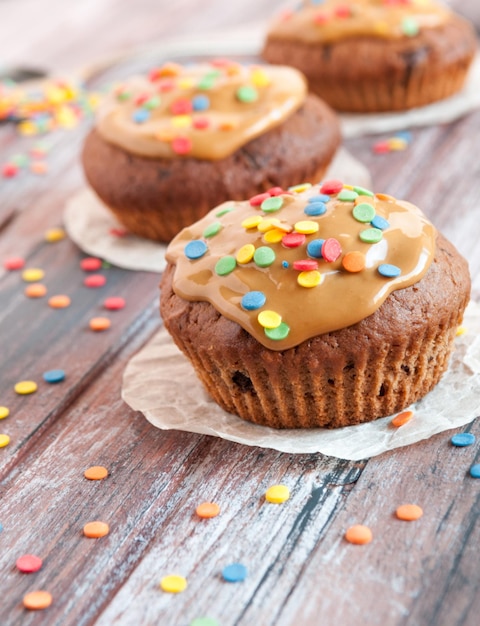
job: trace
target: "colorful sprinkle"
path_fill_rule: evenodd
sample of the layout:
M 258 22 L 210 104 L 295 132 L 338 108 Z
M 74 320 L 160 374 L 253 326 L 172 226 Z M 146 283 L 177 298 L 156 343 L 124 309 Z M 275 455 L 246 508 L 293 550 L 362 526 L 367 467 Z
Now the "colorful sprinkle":
M 307 245 L 307 251 L 308 255 L 314 258 L 322 258 L 322 248 L 325 241 L 324 239 L 316 239 L 311 241 Z
M 43 279 L 45 274 L 43 270 L 38 268 L 27 268 L 22 273 L 22 279 L 26 282 L 35 282 L 39 281 Z
M 230 274 L 236 267 L 236 260 L 234 256 L 226 255 L 218 260 L 215 266 L 215 270 L 216 274 L 220 276 L 224 276 Z
M 66 376 L 64 370 L 60 369 L 55 369 L 44 372 L 43 377 L 44 381 L 51 384 L 55 384 L 64 381 Z
M 43 610 L 47 608 L 51 605 L 53 600 L 52 596 L 49 592 L 42 590 L 38 590 L 27 593 L 23 597 L 23 604 L 26 609 L 33 610 Z
M 276 341 L 284 340 L 288 335 L 290 331 L 290 327 L 283 321 L 279 326 L 275 328 L 264 328 L 265 335 L 270 339 Z
M 345 539 L 350 543 L 358 545 L 363 545 L 367 544 L 371 542 L 373 538 L 372 531 L 367 526 L 361 525 L 354 525 L 347 530 L 345 534 Z
M 358 251 L 353 251 L 346 253 L 342 260 L 342 265 L 344 269 L 351 273 L 356 273 L 362 271 L 365 267 L 366 262 L 365 255 Z
M 261 215 L 256 215 L 247 218 L 242 221 L 241 226 L 246 229 L 250 229 L 255 228 L 263 221 L 263 219 Z
M 466 447 L 471 445 L 475 443 L 477 437 L 471 433 L 465 432 L 463 433 L 458 433 L 452 436 L 450 440 L 453 446 L 460 447 Z
M 84 476 L 86 479 L 95 481 L 98 480 L 102 480 L 107 477 L 109 473 L 107 468 L 102 466 L 91 466 L 84 471 Z
M 327 205 L 321 201 L 315 202 L 309 202 L 304 209 L 304 213 L 309 216 L 319 216 L 325 214 L 327 210 Z
M 107 523 L 100 521 L 94 521 L 88 523 L 84 525 L 83 529 L 83 533 L 86 537 L 91 538 L 100 538 L 105 536 L 109 534 L 109 526 Z
M 312 288 L 317 286 L 322 283 L 323 277 L 321 273 L 316 270 L 308 271 L 302 272 L 298 275 L 297 280 L 299 285 L 305 288 Z
M 359 186 L 354 186 L 353 189 L 359 196 L 367 196 L 374 197 L 375 193 L 363 187 Z
M 222 228 L 222 223 L 218 221 L 216 221 L 206 227 L 203 232 L 203 237 L 208 238 L 212 237 L 218 234 Z
M 220 626 L 219 622 L 213 618 L 207 617 L 199 617 L 194 619 L 194 620 L 190 622 L 189 626 Z
M 221 217 L 229 213 L 234 210 L 234 206 L 227 204 L 227 206 L 226 206 L 215 213 L 216 218 L 217 217 Z
M 25 261 L 23 258 L 19 257 L 10 257 L 12 258 L 8 258 L 3 261 L 3 265 L 5 269 L 11 271 L 16 270 L 23 269 L 25 265 Z
M 93 274 L 86 277 L 83 282 L 84 286 L 91 288 L 99 288 L 105 285 L 107 281 L 106 277 L 102 275 L 98 274 Z
M 94 257 L 86 257 L 80 261 L 80 265 L 81 269 L 88 272 L 93 271 L 97 271 L 102 268 L 102 260 L 98 258 Z
M 210 502 L 204 502 L 197 506 L 196 513 L 200 518 L 205 519 L 209 519 L 218 516 L 220 512 L 220 508 L 218 504 Z
M 295 248 L 301 246 L 305 243 L 306 239 L 306 235 L 301 233 L 295 232 L 287 233 L 282 239 L 282 245 L 288 248 Z
M 269 502 L 278 504 L 283 503 L 290 498 L 290 491 L 288 487 L 284 485 L 278 484 L 280 485 L 274 485 L 268 488 L 265 494 L 265 499 Z
M 192 102 L 193 110 L 196 111 L 203 111 L 207 110 L 210 106 L 210 100 L 207 95 L 202 94 L 200 94 L 193 97 Z
M 480 464 L 475 464 L 471 466 L 469 472 L 471 477 L 476 478 L 480 478 Z
M 333 262 L 341 256 L 342 252 L 341 244 L 334 238 L 329 238 L 324 241 L 322 248 L 322 257 L 328 262 Z
M 384 230 L 388 228 L 389 228 L 390 224 L 389 223 L 386 219 L 381 216 L 377 215 L 375 215 L 371 222 L 371 226 L 377 229 Z
M 407 17 L 403 19 L 401 26 L 402 31 L 406 36 L 410 37 L 414 37 L 419 33 L 420 29 L 418 22 L 413 18 Z
M 413 417 L 413 412 L 409 410 L 401 412 L 397 415 L 391 420 L 390 425 L 396 428 L 398 428 L 408 423 Z
M 281 315 L 274 311 L 268 310 L 264 310 L 259 313 L 257 318 L 259 323 L 262 327 L 270 329 L 276 328 L 281 325 L 282 320 Z
M 53 229 L 49 229 L 45 232 L 44 237 L 45 241 L 49 242 L 50 243 L 55 243 L 64 239 L 65 239 L 66 235 L 65 231 L 61 228 L 51 228 Z
M 242 582 L 246 579 L 247 575 L 247 568 L 243 564 L 239 563 L 233 563 L 223 568 L 222 573 L 223 578 L 227 582 L 233 583 Z
M 30 298 L 39 298 L 45 296 L 47 292 L 46 286 L 40 283 L 32 283 L 25 288 L 25 295 Z
M 207 252 L 208 248 L 207 244 L 201 240 L 194 240 L 187 243 L 184 249 L 184 252 L 187 258 L 191 260 L 195 260 L 201 258 Z
M 10 437 L 6 434 L 0 434 L 0 448 L 6 447 L 10 442 Z
M 303 183 L 298 185 L 292 186 L 288 188 L 288 191 L 295 193 L 301 193 L 311 188 L 313 184 L 309 183 Z
M 265 212 L 272 213 L 270 212 L 275 212 L 282 208 L 284 203 L 284 199 L 280 196 L 276 196 L 270 197 L 262 201 L 261 205 L 261 209 Z
M 124 298 L 120 297 L 110 297 L 104 300 L 103 306 L 108 310 L 120 310 L 124 308 L 126 304 L 126 302 Z
M 236 258 L 237 263 L 242 264 L 249 263 L 253 259 L 255 251 L 255 246 L 252 244 L 246 244 L 237 251 Z
M 423 511 L 421 507 L 417 505 L 413 504 L 405 504 L 400 506 L 396 510 L 396 517 L 403 521 L 415 521 L 419 519 L 423 516 Z
M 246 310 L 255 310 L 260 308 L 264 305 L 266 301 L 266 297 L 264 293 L 260 291 L 250 291 L 243 296 L 241 300 L 241 306 Z
M 36 572 L 40 570 L 43 564 L 42 559 L 34 555 L 27 554 L 20 557 L 16 560 L 16 565 L 17 569 L 23 573 L 32 573 Z
M 249 202 L 251 206 L 260 206 L 263 202 L 271 197 L 269 193 L 267 192 L 263 192 L 265 193 L 258 194 L 254 196 L 249 199 Z
M 361 241 L 368 243 L 377 243 L 382 240 L 383 235 L 381 230 L 376 228 L 370 228 L 363 231 L 359 234 Z
M 150 119 L 151 115 L 149 111 L 145 109 L 141 108 L 142 109 L 136 109 L 136 110 L 132 112 L 132 121 L 137 124 L 140 124 L 144 123 Z
M 263 268 L 271 265 L 275 261 L 276 257 L 275 253 L 273 249 L 267 246 L 261 246 L 255 250 L 254 254 L 253 259 L 256 265 Z
M 180 155 L 184 155 L 189 153 L 192 149 L 193 144 L 191 139 L 188 137 L 177 137 L 173 139 L 171 145 L 172 149 L 176 154 Z
M 111 324 L 111 320 L 107 318 L 103 317 L 95 317 L 89 320 L 89 328 L 94 331 L 99 332 L 104 331 L 110 328 Z
M 71 298 L 66 295 L 57 295 L 49 298 L 48 303 L 49 307 L 57 309 L 66 308 L 71 305 Z
M 285 232 L 278 228 L 275 228 L 270 230 L 265 233 L 263 239 L 265 243 L 273 244 L 281 242 L 285 233 Z
M 9 409 L 8 408 L 4 406 L 0 406 L 0 419 L 4 419 L 8 417 L 10 413 Z
M 293 262 L 293 269 L 299 271 L 310 271 L 318 269 L 318 261 L 311 259 L 302 259 Z
M 393 278 L 398 277 L 401 273 L 401 269 L 397 266 L 390 264 L 382 264 L 378 266 L 378 272 L 383 276 L 389 278 Z
M 183 591 L 187 588 L 187 579 L 179 575 L 169 575 L 162 578 L 160 582 L 160 588 L 164 591 L 170 593 L 179 593 Z
M 256 101 L 259 97 L 258 92 L 253 86 L 245 85 L 238 88 L 236 92 L 236 96 L 239 101 L 245 103 L 251 103 Z
M 32 381 L 20 381 L 14 385 L 14 390 L 17 394 L 22 395 L 28 395 L 36 392 L 38 387 L 36 382 Z
M 375 215 L 375 208 L 370 204 L 366 203 L 362 203 L 356 205 L 353 209 L 353 217 L 358 221 L 362 223 L 369 223 L 374 219 Z
M 358 193 L 350 189 L 342 189 L 338 195 L 337 200 L 344 202 L 352 202 L 358 197 Z
M 305 234 L 305 235 L 309 234 L 313 234 L 319 231 L 319 225 L 317 222 L 308 220 L 296 222 L 294 226 L 294 230 L 298 233 Z

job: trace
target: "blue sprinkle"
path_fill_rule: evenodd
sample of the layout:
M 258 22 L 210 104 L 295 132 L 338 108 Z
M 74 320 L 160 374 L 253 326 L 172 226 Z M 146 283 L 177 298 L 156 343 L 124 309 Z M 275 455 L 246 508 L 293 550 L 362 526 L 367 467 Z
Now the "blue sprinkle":
M 327 207 L 325 203 L 320 201 L 313 203 L 309 203 L 304 209 L 304 213 L 309 216 L 316 216 L 323 215 L 327 211 Z
M 263 306 L 266 301 L 266 297 L 264 293 L 260 291 L 252 291 L 247 293 L 242 297 L 241 304 L 242 307 L 247 310 L 255 310 Z
M 382 230 L 388 229 L 390 225 L 389 223 L 386 219 L 379 215 L 375 215 L 375 216 L 371 222 L 372 227 Z
M 192 102 L 193 110 L 196 111 L 203 111 L 207 110 L 210 106 L 210 99 L 205 95 L 200 94 L 193 97 Z
M 324 243 L 325 239 L 314 239 L 308 243 L 307 248 L 307 253 L 310 257 L 317 258 L 322 258 L 322 247 Z
M 329 201 L 331 198 L 329 195 L 325 194 L 319 194 L 314 196 L 313 196 L 308 199 L 308 203 L 314 203 L 321 202 L 325 203 Z
M 2 524 L 0 522 L 0 531 L 1 533 L 4 529 Z
M 474 478 L 480 478 L 480 464 L 474 464 L 476 465 L 472 465 L 470 469 L 470 475 Z
M 289 262 L 285 260 L 283 261 L 282 262 L 282 267 L 286 269 L 290 266 Z
M 146 109 L 141 108 L 143 109 L 136 109 L 132 114 L 132 120 L 136 123 L 143 123 L 147 121 L 150 117 L 150 112 Z
M 397 277 L 401 274 L 401 269 L 398 267 L 394 265 L 390 264 L 381 264 L 378 268 L 378 272 L 383 276 L 388 278 L 392 278 Z
M 410 143 L 412 140 L 412 133 L 409 131 L 398 131 L 400 132 L 396 132 L 394 136 L 398 138 L 400 138 L 404 140 L 408 143 Z
M 223 568 L 222 575 L 225 581 L 234 583 L 237 582 L 243 582 L 247 575 L 247 568 L 243 564 L 237 563 L 233 563 Z
M 461 447 L 465 447 L 474 444 L 476 440 L 475 435 L 470 433 L 466 432 L 464 433 L 457 433 L 451 437 L 451 442 L 454 446 Z
M 184 251 L 185 255 L 191 260 L 194 260 L 200 258 L 207 252 L 208 248 L 207 244 L 201 240 L 193 240 L 186 244 Z
M 43 376 L 44 380 L 48 383 L 54 384 L 57 383 L 61 382 L 66 379 L 65 378 L 65 374 L 64 370 L 58 369 L 53 369 L 55 370 L 50 370 L 44 373 Z

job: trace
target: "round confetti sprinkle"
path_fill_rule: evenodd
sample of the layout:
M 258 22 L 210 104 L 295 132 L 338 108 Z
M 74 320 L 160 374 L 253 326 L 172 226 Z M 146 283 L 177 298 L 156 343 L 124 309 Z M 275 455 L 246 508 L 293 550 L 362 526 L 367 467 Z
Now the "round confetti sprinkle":
M 402 31 L 406 36 L 410 37 L 414 37 L 419 33 L 420 29 L 418 22 L 413 18 L 407 17 L 403 19 L 401 26 Z
M 456 336 L 460 336 L 464 335 L 467 331 L 467 329 L 466 327 L 461 325 L 462 326 L 458 326 L 456 332 Z
M 176 154 L 183 155 L 190 153 L 192 149 L 192 142 L 190 138 L 186 137 L 175 137 L 172 142 L 171 146 L 173 150 Z
M 90 480 L 101 480 L 107 477 L 109 473 L 107 468 L 102 466 L 91 466 L 84 471 L 84 477 Z
M 272 244 L 273 243 L 277 243 L 281 242 L 285 232 L 277 228 L 276 229 L 272 229 L 266 232 L 263 237 L 264 242 Z
M 362 271 L 365 267 L 366 260 L 364 254 L 358 251 L 353 251 L 346 253 L 342 260 L 342 265 L 344 269 L 351 273 L 356 273 Z
M 306 235 L 296 232 L 292 232 L 286 234 L 282 239 L 282 246 L 289 248 L 295 248 L 301 246 L 305 243 L 306 239 Z
M 304 235 L 316 233 L 319 229 L 319 224 L 316 222 L 308 220 L 296 222 L 294 226 L 294 229 L 297 233 L 306 234 Z
M 354 186 L 353 189 L 359 196 L 367 196 L 374 197 L 374 193 L 371 191 L 363 187 L 359 186 Z
M 25 295 L 30 298 L 39 298 L 45 296 L 47 292 L 46 286 L 40 283 L 32 283 L 25 288 Z
M 229 213 L 234 210 L 234 206 L 225 206 L 225 207 L 221 209 L 217 212 L 215 214 L 216 217 L 221 217 Z
M 80 266 L 82 270 L 87 271 L 97 271 L 102 268 L 102 260 L 98 258 L 94 257 L 86 257 L 80 261 Z
M 106 277 L 100 274 L 93 274 L 86 277 L 83 282 L 84 286 L 91 288 L 99 288 L 105 285 L 107 281 Z
M 304 213 L 309 216 L 319 216 L 325 214 L 327 210 L 327 206 L 324 202 L 318 201 L 319 202 L 311 203 L 307 204 L 304 209 Z
M 295 193 L 301 193 L 311 188 L 313 184 L 309 183 L 303 183 L 301 184 L 289 187 L 288 190 Z
M 110 297 L 104 300 L 103 306 L 108 310 L 119 310 L 124 308 L 126 304 L 125 299 L 121 297 Z
M 248 230 L 249 229 L 256 228 L 263 220 L 262 216 L 261 215 L 257 215 L 244 219 L 241 224 L 242 227 Z
M 322 257 L 328 262 L 333 262 L 340 257 L 342 253 L 341 244 L 334 238 L 329 238 L 324 241 L 322 248 Z
M 42 610 L 47 608 L 51 605 L 53 600 L 52 596 L 49 592 L 40 590 L 27 593 L 23 598 L 23 603 L 24 607 L 30 610 Z
M 347 530 L 345 534 L 345 539 L 350 543 L 361 545 L 367 544 L 371 542 L 373 538 L 372 532 L 367 526 L 361 525 L 354 525 Z
M 314 258 L 322 258 L 322 249 L 325 239 L 316 239 L 311 241 L 307 245 L 307 251 L 308 255 Z
M 213 618 L 207 617 L 198 617 L 191 621 L 189 626 L 220 626 L 219 622 Z
M 99 521 L 94 521 L 88 523 L 84 525 L 83 530 L 84 535 L 89 538 L 100 538 L 109 534 L 109 526 L 107 523 Z
M 476 440 L 475 435 L 466 432 L 464 433 L 458 433 L 452 436 L 450 440 L 453 446 L 460 447 L 466 447 L 474 444 Z
M 321 273 L 316 270 L 308 271 L 302 272 L 298 275 L 297 280 L 299 285 L 305 288 L 312 288 L 317 286 L 322 283 L 323 278 Z
M 243 564 L 239 563 L 233 563 L 223 568 L 222 575 L 225 581 L 233 583 L 242 582 L 246 579 L 247 573 L 247 568 Z
M 208 248 L 207 244 L 201 240 L 194 240 L 187 243 L 184 249 L 184 252 L 187 258 L 191 260 L 199 259 L 207 252 Z
M 473 465 L 472 465 L 469 471 L 471 477 L 476 478 L 480 478 L 480 464 L 475 464 Z
M 270 339 L 274 341 L 280 341 L 285 339 L 289 334 L 290 328 L 285 322 L 281 322 L 279 326 L 275 328 L 264 328 L 265 335 Z
M 264 306 L 266 301 L 266 297 L 264 293 L 260 291 L 252 291 L 245 294 L 242 298 L 241 302 L 241 306 L 246 310 L 255 310 Z
M 10 442 L 10 437 L 6 434 L 0 434 L 0 448 L 6 447 Z
M 370 204 L 366 203 L 361 203 L 356 205 L 353 209 L 353 216 L 356 220 L 360 222 L 365 223 L 371 222 L 375 215 L 375 211 L 374 207 Z
M 169 575 L 162 578 L 160 582 L 160 588 L 164 591 L 170 593 L 179 593 L 185 590 L 187 586 L 187 579 L 179 575 Z
M 284 203 L 284 199 L 280 196 L 276 196 L 270 197 L 270 196 L 262 202 L 260 206 L 263 211 L 268 213 L 275 212 L 282 208 Z
M 71 303 L 71 299 L 66 295 L 57 295 L 49 298 L 48 303 L 48 305 L 52 308 L 60 309 L 61 308 L 67 308 Z
M 3 261 L 3 265 L 5 269 L 11 271 L 16 270 L 23 269 L 25 265 L 25 261 L 23 258 L 19 257 L 12 257 L 8 258 Z
M 265 494 L 265 499 L 269 502 L 278 504 L 287 501 L 290 497 L 290 491 L 288 487 L 284 485 L 275 485 L 268 488 Z
M 383 235 L 381 230 L 376 228 L 371 228 L 365 230 L 361 232 L 359 236 L 361 240 L 366 243 L 377 243 L 381 240 Z
M 215 265 L 215 270 L 216 274 L 220 276 L 224 276 L 229 274 L 235 269 L 236 265 L 236 259 L 232 256 L 228 255 L 219 259 Z
M 274 262 L 276 257 L 275 253 L 273 249 L 267 246 L 261 246 L 255 250 L 254 254 L 253 259 L 256 265 L 263 268 L 270 266 Z
M 27 554 L 20 557 L 16 560 L 16 565 L 17 569 L 23 573 L 31 573 L 36 572 L 40 570 L 43 564 L 42 559 L 34 555 Z
M 133 112 L 131 118 L 132 116 L 132 121 L 138 124 L 141 124 L 147 121 L 151 116 L 150 112 L 148 110 L 141 108 L 143 109 L 138 109 L 134 111 Z
M 259 313 L 257 318 L 260 325 L 265 328 L 272 329 L 276 328 L 280 325 L 282 320 L 281 315 L 274 311 L 268 310 L 264 310 Z
M 390 264 L 381 264 L 378 268 L 378 272 L 383 276 L 388 278 L 392 278 L 397 277 L 401 274 L 401 269 L 398 267 L 394 265 Z
M 37 268 L 27 268 L 22 273 L 22 279 L 26 282 L 36 282 L 42 280 L 44 277 L 44 270 Z
M 0 419 L 4 419 L 8 417 L 10 413 L 9 409 L 8 408 L 4 406 L 0 406 Z
M 342 189 L 336 198 L 340 201 L 345 202 L 352 202 L 358 197 L 358 193 L 350 189 Z
M 399 506 L 396 510 L 396 514 L 397 518 L 403 521 L 413 521 L 417 520 L 422 517 L 423 511 L 421 507 L 417 505 L 413 504 L 406 504 Z
M 377 215 L 375 215 L 373 219 L 371 221 L 371 226 L 377 229 L 384 230 L 388 228 L 389 228 L 390 224 L 389 223 L 386 219 L 381 216 Z
M 203 237 L 208 238 L 212 237 L 219 233 L 222 228 L 222 226 L 221 222 L 217 221 L 215 221 L 215 222 L 206 227 L 203 232 Z
M 260 206 L 263 202 L 271 197 L 269 193 L 267 192 L 263 192 L 265 193 L 258 194 L 254 196 L 249 199 L 249 202 L 251 206 Z
M 65 374 L 64 370 L 60 369 L 54 369 L 46 372 L 42 375 L 46 383 L 55 384 L 65 380 Z
M 197 506 L 196 510 L 196 514 L 201 518 L 206 519 L 212 518 L 218 516 L 220 512 L 220 508 L 218 504 L 209 502 L 205 502 Z
M 111 325 L 111 321 L 107 318 L 103 317 L 94 317 L 89 322 L 89 326 L 91 330 L 98 332 L 103 331 L 109 329 Z
M 36 382 L 32 381 L 21 381 L 16 383 L 14 387 L 14 391 L 20 395 L 27 395 L 36 392 L 38 387 Z
M 409 410 L 400 413 L 393 418 L 390 423 L 393 427 L 397 428 L 402 426 L 409 422 L 413 417 L 413 412 Z
M 66 234 L 64 230 L 60 228 L 54 228 L 47 230 L 44 235 L 45 242 L 46 241 L 50 243 L 54 243 L 63 240 L 66 236 Z
M 210 100 L 207 95 L 202 94 L 198 94 L 200 95 L 197 95 L 192 98 L 192 102 L 193 110 L 196 111 L 203 111 L 207 110 L 210 106 Z
M 299 271 L 312 271 L 318 269 L 318 261 L 311 259 L 304 259 L 298 260 L 293 262 L 293 269 Z
M 236 96 L 239 101 L 244 103 L 248 103 L 255 102 L 258 98 L 258 94 L 257 90 L 253 87 L 248 85 L 245 85 L 238 88 L 236 92 Z
M 265 233 L 279 226 L 280 222 L 278 219 L 274 218 L 270 218 L 268 219 L 264 219 L 259 223 L 257 227 L 259 232 Z

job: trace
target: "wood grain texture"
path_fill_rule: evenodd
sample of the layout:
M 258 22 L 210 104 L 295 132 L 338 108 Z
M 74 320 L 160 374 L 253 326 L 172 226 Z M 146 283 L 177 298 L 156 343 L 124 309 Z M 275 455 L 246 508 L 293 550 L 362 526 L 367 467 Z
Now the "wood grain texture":
M 211 615 L 223 626 L 365 625 L 472 626 L 478 623 L 480 588 L 477 548 L 480 539 L 478 482 L 468 476 L 469 466 L 480 461 L 479 445 L 459 450 L 449 444 L 450 432 L 358 464 L 316 455 L 288 455 L 188 433 L 159 431 L 120 401 L 121 377 L 127 360 L 159 329 L 157 275 L 111 268 L 102 271 L 109 281 L 102 290 L 85 289 L 79 263 L 83 255 L 69 239 L 50 245 L 42 237 L 46 229 L 61 224 L 65 200 L 85 184 L 77 156 L 90 121 L 86 120 L 74 131 L 58 131 L 47 138 L 52 145 L 47 176 L 22 175 L 12 180 L 0 179 L 0 261 L 11 255 L 26 256 L 29 265 L 45 268 L 48 294 L 67 293 L 73 306 L 56 312 L 44 300 L 27 300 L 19 273 L 0 270 L 1 404 L 10 407 L 11 416 L 0 422 L 0 431 L 10 434 L 11 444 L 0 450 L 0 566 L 3 575 L 0 625 L 118 626 L 187 626 L 195 616 Z M 29 61 L 56 70 L 75 68 L 139 45 L 162 42 L 174 36 L 219 31 L 267 18 L 280 6 L 276 0 L 154 2 L 117 0 L 88 0 L 75 6 L 55 0 L 0 2 L 0 34 L 6 62 L 16 65 Z M 409 150 L 378 157 L 371 152 L 373 136 L 347 141 L 347 148 L 369 167 L 377 190 L 407 198 L 419 205 L 470 261 L 474 298 L 480 298 L 480 250 L 479 245 L 480 165 L 477 157 L 480 111 L 451 124 L 414 130 Z M 94 87 L 145 68 L 162 53 L 152 49 L 96 74 L 89 84 Z M 93 334 L 87 327 L 89 318 L 103 313 L 102 302 L 109 295 L 125 296 L 127 308 L 108 314 L 114 324 L 106 333 Z M 11 125 L 0 125 L 0 162 L 28 150 L 33 140 L 19 137 Z M 20 606 L 23 594 L 38 587 L 50 590 L 55 601 L 46 612 L 27 612 Z M 343 540 L 346 528 L 355 522 L 370 525 L 375 539 L 368 546 L 352 546 Z M 162 576 L 175 572 L 188 577 L 188 590 L 176 596 L 162 593 L 157 586 Z M 221 569 L 233 560 L 244 563 L 250 572 L 244 584 L 228 584 L 221 579 Z M 293 496 L 283 506 L 265 503 L 264 491 L 275 482 L 289 485 Z M 413 501 L 424 508 L 424 516 L 414 523 L 401 522 L 393 516 L 397 505 Z M 31 551 L 44 559 L 42 570 L 29 576 L 15 569 L 16 558 Z M 110 535 L 96 541 L 82 536 L 82 525 L 96 518 L 110 523 Z M 221 505 L 221 515 L 209 521 L 196 518 L 195 506 L 210 499 Z M 480 26 L 479 4 L 473 0 L 449 2 Z M 82 472 L 95 463 L 107 466 L 111 474 L 104 481 L 88 482 Z M 13 392 L 13 383 L 26 378 L 39 382 L 39 391 L 22 398 Z M 64 368 L 68 378 L 59 385 L 44 384 L 41 373 L 52 368 Z M 464 428 L 480 436 L 477 422 Z

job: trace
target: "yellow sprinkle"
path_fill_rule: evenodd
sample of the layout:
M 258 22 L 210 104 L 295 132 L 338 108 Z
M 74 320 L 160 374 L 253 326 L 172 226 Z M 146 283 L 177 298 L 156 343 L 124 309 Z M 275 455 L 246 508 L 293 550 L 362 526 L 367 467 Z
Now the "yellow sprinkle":
M 378 34 L 387 34 L 389 31 L 389 27 L 387 22 L 382 21 L 378 21 L 373 24 L 373 30 Z
M 310 271 L 304 271 L 299 274 L 297 278 L 297 281 L 300 286 L 307 288 L 312 288 L 319 285 L 323 281 L 323 277 L 321 273 L 317 270 L 312 270 Z
M 37 384 L 33 381 L 21 381 L 16 383 L 14 387 L 15 392 L 20 395 L 27 395 L 33 393 L 37 390 Z
M 259 223 L 257 228 L 259 232 L 265 233 L 268 231 L 278 227 L 280 223 L 280 221 L 276 218 L 267 218 L 269 219 L 264 219 Z
M 284 233 L 288 233 L 292 231 L 293 229 L 293 227 L 291 225 L 284 222 L 278 222 L 280 223 L 276 224 L 276 228 L 281 229 Z
M 22 279 L 26 282 L 36 282 L 43 279 L 44 275 L 44 270 L 37 268 L 27 268 L 22 273 Z
M 354 188 L 354 186 L 347 184 L 343 184 L 343 188 L 346 189 L 353 190 Z
M 405 150 L 408 146 L 408 142 L 401 138 L 394 137 L 390 139 L 387 142 L 390 149 L 390 150 L 395 151 L 400 151 Z
M 10 413 L 9 409 L 8 408 L 4 406 L 0 406 L 0 419 L 3 419 L 8 417 Z
M 187 586 L 187 581 L 184 577 L 177 575 L 169 575 L 162 578 L 160 582 L 160 586 L 163 591 L 171 593 L 177 593 L 181 592 L 185 590 Z
M 319 226 L 317 222 L 307 220 L 297 222 L 294 226 L 294 230 L 299 233 L 306 234 L 311 234 L 315 233 L 319 230 Z
M 64 239 L 66 235 L 65 231 L 63 229 L 59 228 L 53 228 L 46 231 L 44 237 L 47 242 L 52 243 L 57 242 Z
M 2 448 L 6 446 L 10 443 L 10 438 L 8 435 L 4 434 L 0 434 L 0 448 Z
M 192 123 L 192 117 L 189 115 L 176 115 L 171 119 L 171 123 L 174 128 L 183 128 L 190 127 Z
M 35 135 L 37 134 L 37 130 L 36 125 L 29 121 L 23 121 L 17 125 L 17 128 L 20 134 L 26 136 Z
M 251 80 L 253 84 L 257 87 L 263 87 L 268 86 L 271 82 L 270 78 L 264 70 L 259 68 L 254 68 L 251 73 Z
M 246 244 L 241 247 L 238 251 L 236 255 L 236 261 L 240 264 L 245 264 L 250 262 L 253 258 L 255 251 L 255 246 L 252 244 Z
M 268 310 L 264 310 L 259 313 L 257 318 L 259 323 L 262 327 L 271 329 L 276 328 L 280 325 L 282 320 L 281 315 L 274 311 Z
M 64 90 L 58 87 L 53 86 L 49 86 L 46 90 L 45 94 L 48 101 L 52 104 L 62 104 L 65 100 L 65 95 Z
M 300 193 L 312 187 L 311 183 L 305 183 L 290 187 L 289 186 L 289 191 L 291 191 L 296 193 Z
M 241 226 L 246 229 L 256 228 L 262 221 L 262 219 L 263 219 L 261 215 L 256 215 L 247 218 L 242 221 Z
M 264 243 L 277 243 L 281 242 L 282 238 L 284 237 L 285 233 L 284 231 L 278 228 L 273 228 L 275 229 L 270 230 L 264 234 L 263 239 Z
M 78 119 L 71 109 L 66 106 L 62 106 L 56 113 L 55 118 L 58 124 L 63 128 L 69 128 L 67 129 L 73 128 L 78 125 Z
M 269 502 L 278 504 L 282 503 L 286 501 L 290 498 L 290 492 L 288 487 L 284 485 L 274 485 L 267 489 L 265 495 L 265 499 Z
M 456 336 L 461 336 L 467 333 L 467 329 L 465 326 L 459 325 L 456 331 Z
M 180 78 L 177 82 L 178 87 L 181 89 L 189 89 L 193 87 L 194 86 L 194 82 L 192 78 Z

